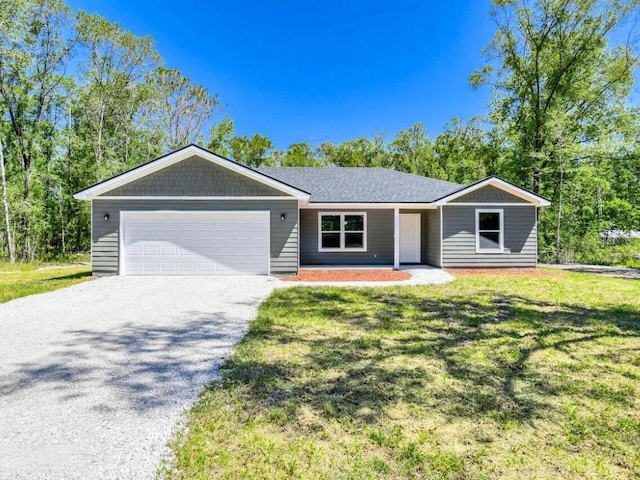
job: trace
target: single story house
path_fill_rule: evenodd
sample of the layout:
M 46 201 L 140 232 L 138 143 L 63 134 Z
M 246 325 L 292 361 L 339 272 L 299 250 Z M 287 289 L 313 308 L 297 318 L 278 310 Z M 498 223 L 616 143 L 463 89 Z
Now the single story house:
M 292 274 L 302 266 L 374 265 L 399 267 L 403 264 L 425 264 L 443 268 L 456 267 L 535 267 L 537 262 L 537 208 L 549 205 L 548 200 L 498 178 L 490 177 L 469 185 L 462 185 L 381 168 L 331 168 L 300 167 L 248 168 L 197 146 L 191 145 L 80 191 L 74 198 L 91 202 L 92 224 L 92 267 L 94 274 L 147 275 Z

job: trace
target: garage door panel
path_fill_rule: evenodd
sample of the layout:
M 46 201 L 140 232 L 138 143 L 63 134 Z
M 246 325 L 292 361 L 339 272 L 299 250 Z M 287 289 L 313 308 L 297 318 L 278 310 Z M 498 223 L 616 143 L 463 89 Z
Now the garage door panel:
M 174 256 L 178 254 L 178 247 L 174 245 L 163 245 L 162 248 L 162 255 L 165 256 Z
M 143 255 L 146 256 L 158 256 L 160 253 L 160 249 L 158 245 L 144 245 L 143 248 Z
M 127 271 L 130 273 L 137 273 L 141 271 L 142 269 L 142 262 L 136 261 L 131 261 L 127 266 Z
M 183 261 L 178 264 L 181 273 L 191 273 L 195 271 L 196 269 L 196 262 L 185 262 Z
M 200 272 L 213 273 L 213 269 L 211 263 L 209 262 L 198 262 L 197 267 L 198 271 Z
M 187 275 L 240 274 L 245 273 L 268 274 L 269 256 L 269 215 L 265 212 L 123 212 L 122 232 L 123 264 L 122 274 L 166 274 Z
M 159 262 L 149 261 L 145 261 L 147 262 L 141 262 L 142 269 L 141 269 L 140 273 L 144 272 L 145 273 L 158 273 L 160 270 L 159 266 Z

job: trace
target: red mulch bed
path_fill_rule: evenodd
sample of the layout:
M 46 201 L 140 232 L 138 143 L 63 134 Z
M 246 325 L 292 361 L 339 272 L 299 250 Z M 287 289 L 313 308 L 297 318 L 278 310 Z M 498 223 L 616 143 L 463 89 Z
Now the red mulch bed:
M 301 269 L 297 276 L 283 277 L 282 281 L 319 282 L 341 282 L 364 281 L 399 281 L 411 279 L 411 274 L 406 271 L 398 271 L 390 269 L 357 269 L 311 270 Z
M 447 269 L 447 271 L 453 275 L 490 275 L 513 276 L 527 276 L 550 277 L 557 277 L 562 276 L 555 272 L 551 272 L 534 268 L 470 268 L 466 269 L 461 268 Z

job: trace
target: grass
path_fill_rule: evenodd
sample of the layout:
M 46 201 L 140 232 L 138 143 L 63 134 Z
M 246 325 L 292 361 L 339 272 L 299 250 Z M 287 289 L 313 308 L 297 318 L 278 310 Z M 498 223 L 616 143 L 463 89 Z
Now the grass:
M 576 261 L 580 263 L 616 266 L 630 268 L 640 268 L 640 239 L 636 239 L 621 241 L 616 244 L 603 243 L 599 238 L 595 239 L 592 237 L 587 236 L 581 239 L 577 251 L 574 255 Z
M 329 288 L 293 288 L 274 292 L 261 308 L 249 332 L 223 370 L 222 378 L 207 388 L 191 412 L 187 427 L 174 443 L 175 464 L 166 475 L 171 478 L 369 479 L 596 478 L 624 479 L 640 477 L 640 282 L 564 272 L 557 277 L 465 276 L 443 286 L 365 289 Z
M 61 265 L 37 262 L 11 264 L 7 262 L 0 262 L 0 303 L 26 296 L 51 291 L 70 286 L 88 280 L 91 275 L 90 266 L 78 263 Z

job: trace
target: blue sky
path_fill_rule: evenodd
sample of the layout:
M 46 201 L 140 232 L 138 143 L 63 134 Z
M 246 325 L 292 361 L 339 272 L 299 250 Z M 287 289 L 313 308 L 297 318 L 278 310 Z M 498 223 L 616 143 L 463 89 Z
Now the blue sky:
M 67 0 L 71 7 L 102 15 L 140 35 L 151 34 L 168 67 L 177 67 L 187 76 L 218 94 L 235 123 L 237 135 L 260 133 L 271 138 L 277 148 L 285 149 L 290 143 L 308 141 L 315 145 L 323 141 L 338 142 L 379 132 L 390 136 L 420 120 L 431 134 L 438 134 L 452 117 L 468 118 L 485 113 L 490 94 L 487 88 L 475 92 L 469 85 L 468 76 L 483 64 L 482 48 L 490 41 L 495 29 L 489 17 L 489 2 L 484 0 L 421 1 L 417 0 L 373 1 L 333 1 L 315 2 L 284 0 L 264 1 L 128 0 Z

